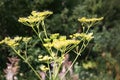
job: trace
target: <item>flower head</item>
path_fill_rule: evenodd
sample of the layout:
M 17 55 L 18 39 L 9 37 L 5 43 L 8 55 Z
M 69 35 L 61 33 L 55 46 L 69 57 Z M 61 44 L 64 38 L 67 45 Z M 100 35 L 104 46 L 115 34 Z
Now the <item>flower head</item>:
M 24 42 L 28 42 L 33 38 L 31 37 L 23 37 L 22 41 Z
M 15 37 L 12 39 L 9 37 L 5 37 L 5 39 L 1 41 L 0 40 L 0 44 L 3 44 L 4 43 L 8 45 L 8 46 L 15 47 L 20 44 L 19 43 L 18 41 L 19 41 L 23 38 L 21 37 L 17 37 L 19 36 Z
M 59 49 L 67 47 L 69 45 L 73 44 L 77 44 L 81 41 L 77 40 L 54 40 L 52 43 L 54 48 L 58 49 L 59 51 Z
M 83 22 L 94 22 L 103 20 L 103 17 L 99 18 L 95 18 L 87 19 L 86 17 L 82 17 L 84 18 L 78 19 L 78 21 Z
M 41 12 L 33 11 L 30 13 L 34 16 L 43 17 L 45 17 L 49 15 L 53 14 L 53 12 L 49 11 L 47 11 Z
M 82 38 L 88 41 L 89 41 L 94 38 L 93 35 L 93 33 L 87 33 L 89 34 L 83 33 L 76 33 L 72 35 L 69 36 L 72 38 L 80 38 L 81 39 Z
M 40 68 L 43 72 L 45 72 L 50 69 L 48 68 L 44 65 L 41 65 Z
M 41 61 L 48 61 L 52 60 L 52 57 L 51 57 L 47 55 L 45 56 L 40 55 L 38 57 L 40 62 Z
M 48 16 L 54 13 L 50 11 L 39 12 L 35 11 L 32 11 L 30 16 L 26 17 L 21 17 L 17 20 L 20 22 L 24 24 L 25 25 L 32 27 L 37 23 L 42 21 Z
M 50 37 L 50 39 L 57 39 L 59 35 L 59 33 L 54 33 L 56 34 L 52 34 Z

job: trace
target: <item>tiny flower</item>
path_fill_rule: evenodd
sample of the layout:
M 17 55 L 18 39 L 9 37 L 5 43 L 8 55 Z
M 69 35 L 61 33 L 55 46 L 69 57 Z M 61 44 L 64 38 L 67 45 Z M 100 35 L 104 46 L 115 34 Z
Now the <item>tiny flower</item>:
M 52 46 L 54 45 L 49 42 L 42 45 L 46 48 L 49 48 L 54 47 Z
M 37 23 L 42 21 L 48 16 L 54 13 L 50 11 L 39 12 L 35 11 L 32 11 L 30 16 L 26 17 L 21 17 L 17 20 L 20 22 L 24 24 L 25 25 L 29 26 L 30 27 L 34 27 Z
M 52 40 L 48 38 L 43 40 L 46 42 L 50 42 Z
M 50 39 L 57 39 L 57 38 L 59 35 L 59 33 L 54 33 L 56 34 L 52 34 L 50 37 Z
M 29 20 L 27 18 L 21 17 L 17 20 L 22 23 L 24 22 L 27 22 Z
M 94 38 L 93 35 L 93 33 L 87 33 L 89 34 L 83 33 L 76 33 L 72 35 L 74 38 L 81 38 L 79 39 L 83 38 L 89 41 Z
M 14 38 L 15 41 L 19 41 L 23 38 L 18 36 L 17 36 L 15 37 Z
M 86 17 L 82 17 L 84 18 L 78 19 L 78 21 L 83 22 L 94 22 L 103 20 L 103 17 L 99 18 L 95 18 L 87 19 Z
M 69 45 L 74 44 L 78 44 L 79 42 L 79 40 L 54 40 L 52 43 L 54 48 L 58 49 L 59 51 L 59 49 L 67 47 Z
M 47 16 L 53 14 L 53 12 L 49 11 L 37 12 L 38 11 L 33 11 L 30 13 L 34 16 L 37 16 L 42 17 Z
M 52 58 L 48 56 L 44 56 L 43 59 L 43 60 L 47 61 L 52 59 Z
M 89 33 L 86 37 L 86 38 L 88 41 L 94 38 L 93 35 L 93 33 Z
M 41 64 L 40 69 L 45 72 L 50 69 L 48 68 L 44 65 L 42 65 Z
M 24 42 L 28 42 L 33 38 L 31 37 L 23 37 L 22 41 Z
M 94 38 L 93 35 L 93 33 L 87 33 L 89 34 L 82 33 L 79 35 L 89 41 Z
M 0 44 L 3 44 L 4 42 L 4 40 L 2 40 L 1 42 L 0 40 Z
M 66 36 L 60 36 L 59 40 L 66 40 Z
M 48 56 L 49 55 L 44 56 L 40 55 L 39 57 L 38 55 L 39 61 L 48 61 L 52 60 L 52 57 Z
M 4 43 L 8 45 L 8 46 L 15 47 L 20 44 L 19 43 L 18 41 L 20 41 L 22 37 L 17 37 L 19 36 L 15 37 L 12 39 L 9 37 L 5 37 L 5 39 L 1 41 L 0 40 L 0 44 L 3 44 Z

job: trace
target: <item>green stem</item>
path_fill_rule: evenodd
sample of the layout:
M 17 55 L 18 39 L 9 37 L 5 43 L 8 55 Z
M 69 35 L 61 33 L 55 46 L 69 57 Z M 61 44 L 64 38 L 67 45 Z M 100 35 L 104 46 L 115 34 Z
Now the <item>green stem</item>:
M 62 64 L 62 62 L 61 62 L 58 67 L 57 70 L 57 72 L 53 74 L 56 74 L 54 80 L 56 80 L 57 77 Z
M 84 45 L 86 46 L 81 49 L 80 50 L 78 54 L 82 53 L 85 49 L 89 43 L 89 40 L 86 45 Z M 83 44 L 84 44 L 84 43 L 83 42 Z
M 11 47 L 16 54 L 25 61 L 26 61 L 24 57 L 19 54 L 15 49 L 16 48 Z
M 25 42 L 25 56 L 27 60 L 27 42 Z
M 36 25 L 38 30 L 38 34 L 40 31 L 39 26 L 40 22 L 40 20 Z
M 29 62 L 26 61 L 26 62 L 32 70 L 40 80 L 42 80 L 42 79 L 39 74 L 37 71 L 36 73 L 36 71 Z
M 51 72 L 50 68 L 49 63 L 47 63 L 49 70 L 49 80 L 51 80 Z
M 38 74 L 28 61 L 26 61 L 26 60 L 21 54 L 20 56 L 20 52 L 19 54 L 15 49 L 16 48 L 11 47 L 16 54 L 26 62 L 35 74 L 40 80 L 42 80 L 40 76 L 39 77 L 39 72 Z
M 33 30 L 38 37 L 38 33 L 37 32 L 34 28 L 33 26 L 32 28 Z
M 78 54 L 70 66 L 62 77 L 61 80 L 63 79 L 68 72 L 72 67 L 76 61 L 79 56 Z
M 33 30 L 38 37 L 42 43 L 43 43 L 42 37 L 41 39 L 39 32 L 38 34 L 37 32 L 34 28 L 33 26 L 32 28 Z
M 74 45 L 68 48 L 67 52 L 64 53 L 67 54 L 69 52 L 79 44 L 75 44 L 77 45 Z
M 81 48 L 79 52 L 74 60 L 71 65 L 65 73 L 63 77 L 62 76 L 62 80 L 68 72 L 74 64 L 79 56 L 81 52 L 82 53 L 83 52 L 87 45 L 88 45 L 89 41 L 88 42 L 84 48 L 83 47 L 84 41 Z
M 42 21 L 42 25 L 46 38 L 48 38 L 45 26 L 44 21 Z

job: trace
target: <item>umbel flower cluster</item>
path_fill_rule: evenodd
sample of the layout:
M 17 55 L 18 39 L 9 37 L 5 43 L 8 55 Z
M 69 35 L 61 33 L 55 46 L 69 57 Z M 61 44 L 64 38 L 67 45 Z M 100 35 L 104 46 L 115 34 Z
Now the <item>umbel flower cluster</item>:
M 7 37 L 4 40 L 0 41 L 0 44 L 2 44 L 4 43 L 11 47 L 12 50 L 25 62 L 26 62 L 31 69 L 40 80 L 46 80 L 44 79 L 53 80 L 61 80 L 66 79 L 66 74 L 71 73 L 71 76 L 73 73 L 72 68 L 78 57 L 84 51 L 86 47 L 89 43 L 94 37 L 92 31 L 91 33 L 89 32 L 90 28 L 94 23 L 102 20 L 103 18 L 104 17 L 98 18 L 96 18 L 88 19 L 84 17 L 77 20 L 83 25 L 82 27 L 83 31 L 82 33 L 75 33 L 68 36 L 62 35 L 62 36 L 58 33 L 50 34 L 48 35 L 44 21 L 49 15 L 53 14 L 53 12 L 49 11 L 40 12 L 34 11 L 32 11 L 30 16 L 26 17 L 20 17 L 18 21 L 23 24 L 32 28 L 32 29 L 40 40 L 40 43 L 42 43 L 41 47 L 45 49 L 42 50 L 45 50 L 46 54 L 39 54 L 38 57 L 38 61 L 44 64 L 41 64 L 40 69 L 38 72 L 35 68 L 34 69 L 28 60 L 27 59 L 27 43 L 34 38 L 30 37 L 18 37 L 18 36 L 13 38 Z M 69 58 L 65 56 L 68 55 L 70 51 L 73 51 L 76 55 L 75 59 L 72 62 L 67 59 Z M 21 51 L 18 46 L 19 46 L 21 42 L 24 42 L 26 45 L 26 50 L 24 56 L 22 53 L 22 49 Z M 41 33 L 44 32 L 44 35 L 41 36 Z M 87 26 L 84 26 L 85 24 Z M 39 29 L 43 28 L 42 29 L 42 30 Z M 17 46 L 18 48 L 16 48 Z M 47 65 L 44 65 L 45 64 Z
M 25 25 L 32 27 L 34 27 L 36 23 L 43 21 L 46 17 L 52 14 L 53 14 L 53 12 L 47 11 L 42 12 L 32 11 L 30 16 L 26 17 L 28 18 L 22 17 L 18 19 L 20 20 L 17 20 Z
M 5 37 L 5 39 L 1 41 L 0 40 L 0 44 L 3 44 L 4 43 L 11 47 L 15 47 L 21 44 L 18 43 L 22 41 L 24 42 L 25 42 L 25 43 L 29 41 L 32 37 L 21 37 L 17 36 L 13 38 L 7 37 Z

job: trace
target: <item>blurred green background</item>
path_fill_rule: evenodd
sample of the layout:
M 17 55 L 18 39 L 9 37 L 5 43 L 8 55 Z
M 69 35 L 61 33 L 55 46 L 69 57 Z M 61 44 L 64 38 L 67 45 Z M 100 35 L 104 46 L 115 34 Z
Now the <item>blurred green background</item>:
M 91 29 L 94 33 L 94 39 L 89 45 L 86 50 L 82 53 L 77 62 L 78 62 L 78 68 L 75 68 L 80 77 L 80 80 L 120 80 L 120 0 L 0 0 L 0 40 L 4 39 L 4 37 L 8 36 L 12 37 L 17 36 L 35 36 L 33 32 L 30 28 L 23 25 L 18 22 L 18 18 L 21 17 L 28 16 L 33 10 L 40 11 L 48 10 L 53 11 L 54 14 L 48 18 L 45 22 L 49 33 L 60 33 L 63 35 L 68 35 L 76 32 L 80 32 L 81 30 L 81 25 L 77 20 L 78 18 L 85 17 L 91 18 L 94 17 L 104 17 L 104 19 L 99 25 L 95 26 Z M 0 80 L 2 79 L 4 80 L 4 74 L 3 69 L 5 69 L 6 68 L 7 58 L 8 57 L 14 56 L 14 54 L 10 53 L 9 49 L 4 46 L 0 46 Z M 36 46 L 32 46 L 34 47 L 30 49 L 30 53 L 32 53 L 31 59 L 31 63 L 35 66 L 39 66 L 37 60 L 38 59 L 34 59 L 37 55 L 38 53 L 42 51 L 43 53 L 45 52 L 41 50 Z M 32 74 L 27 67 L 27 65 L 21 62 L 20 65 L 21 63 L 22 68 L 20 68 L 20 72 L 26 72 L 25 77 L 27 76 L 28 78 L 27 80 L 31 79 L 32 80 L 37 80 L 33 78 L 35 76 L 31 77 Z M 87 65 L 94 64 L 94 62 L 98 66 L 94 67 L 90 67 L 86 68 L 82 65 L 84 64 Z M 36 45 L 38 41 L 37 39 L 36 39 L 31 42 L 31 43 L 36 41 Z M 27 79 L 22 79 L 25 80 Z

